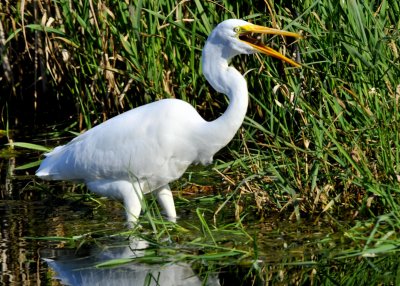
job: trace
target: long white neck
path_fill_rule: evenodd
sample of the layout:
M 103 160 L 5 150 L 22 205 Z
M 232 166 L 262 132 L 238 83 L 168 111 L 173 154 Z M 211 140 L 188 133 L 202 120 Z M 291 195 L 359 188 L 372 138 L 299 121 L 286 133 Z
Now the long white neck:
M 219 42 L 215 43 L 212 38 L 209 38 L 203 50 L 202 61 L 203 74 L 214 89 L 228 96 L 230 103 L 225 113 L 215 120 L 207 123 L 207 129 L 208 137 L 216 147 L 215 152 L 230 142 L 243 122 L 248 106 L 248 95 L 247 84 L 243 76 L 233 67 L 229 67 L 229 62 L 232 57 L 236 55 L 232 49 L 230 49 L 228 45 L 224 45 Z

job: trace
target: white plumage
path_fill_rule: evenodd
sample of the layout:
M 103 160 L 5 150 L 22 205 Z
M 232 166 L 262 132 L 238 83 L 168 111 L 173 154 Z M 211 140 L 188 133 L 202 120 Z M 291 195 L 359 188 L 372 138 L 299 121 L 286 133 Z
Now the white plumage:
M 142 193 L 154 191 L 167 217 L 173 221 L 176 217 L 176 213 L 172 195 L 168 183 L 181 177 L 189 165 L 198 163 L 207 164 L 212 162 L 213 155 L 230 141 L 242 123 L 247 109 L 248 98 L 246 81 L 238 71 L 229 65 L 230 58 L 239 54 L 250 54 L 256 52 L 261 52 L 277 57 L 294 65 L 298 64 L 267 47 L 261 45 L 250 38 L 249 32 L 279 34 L 298 37 L 297 34 L 254 25 L 241 20 L 226 20 L 217 26 L 210 35 L 203 50 L 203 72 L 209 82 L 216 90 L 229 96 L 230 103 L 225 113 L 214 121 L 205 121 L 189 103 L 176 99 L 165 99 L 136 108 L 112 118 L 80 135 L 64 146 L 57 147 L 51 152 L 47 154 L 36 173 L 40 177 L 47 180 L 66 180 L 85 183 L 90 190 L 98 194 L 119 199 L 124 202 L 128 221 L 135 222 L 140 214 Z

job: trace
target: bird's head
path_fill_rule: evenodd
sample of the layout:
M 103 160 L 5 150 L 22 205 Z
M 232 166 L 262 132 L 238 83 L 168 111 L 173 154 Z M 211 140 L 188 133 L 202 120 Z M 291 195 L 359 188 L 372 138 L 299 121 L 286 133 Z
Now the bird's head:
M 300 67 L 300 64 L 286 57 L 277 51 L 264 45 L 260 39 L 253 37 L 257 34 L 267 34 L 288 36 L 298 38 L 302 38 L 299 34 L 282 30 L 265 27 L 257 25 L 238 19 L 230 19 L 222 22 L 215 28 L 209 37 L 208 41 L 214 42 L 214 44 L 219 44 L 227 48 L 226 53 L 228 58 L 241 54 L 252 54 L 258 52 L 280 59 L 296 67 Z

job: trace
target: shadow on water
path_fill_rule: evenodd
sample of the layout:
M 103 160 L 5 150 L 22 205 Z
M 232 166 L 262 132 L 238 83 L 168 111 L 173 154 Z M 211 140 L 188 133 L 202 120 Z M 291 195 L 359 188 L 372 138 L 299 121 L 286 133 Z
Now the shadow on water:
M 214 199 L 178 199 L 179 226 L 161 228 L 161 232 L 170 232 L 155 239 L 149 224 L 143 224 L 143 236 L 119 235 L 125 231 L 123 209 L 118 202 L 96 198 L 95 202 L 63 182 L 49 186 L 35 183 L 35 178 L 26 171 L 15 171 L 15 167 L 38 158 L 38 153 L 7 151 L 1 150 L 0 155 L 0 233 L 1 285 L 242 285 L 374 285 L 379 284 L 400 285 L 400 265 L 397 253 L 378 255 L 371 253 L 358 253 L 356 247 L 343 233 L 347 228 L 346 223 L 328 220 L 310 221 L 304 220 L 300 223 L 294 223 L 274 217 L 262 222 L 247 216 L 243 222 L 225 227 L 224 222 L 228 225 L 233 222 L 233 210 L 227 208 L 218 228 L 212 224 L 212 216 L 220 203 Z M 199 209 L 204 216 L 205 225 L 199 218 Z

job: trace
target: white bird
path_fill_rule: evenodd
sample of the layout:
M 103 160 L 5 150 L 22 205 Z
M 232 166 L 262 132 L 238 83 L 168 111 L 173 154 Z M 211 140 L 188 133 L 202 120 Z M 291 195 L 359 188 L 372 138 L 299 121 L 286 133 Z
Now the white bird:
M 230 102 L 226 111 L 218 118 L 212 121 L 205 121 L 189 103 L 176 99 L 164 99 L 135 108 L 108 120 L 80 135 L 67 144 L 56 148 L 47 154 L 36 173 L 37 176 L 47 180 L 65 180 L 85 183 L 89 190 L 100 195 L 123 200 L 128 222 L 136 222 L 140 214 L 143 194 L 155 192 L 158 201 L 167 217 L 174 221 L 176 217 L 176 212 L 172 193 L 168 184 L 181 177 L 189 165 L 200 163 L 206 165 L 212 162 L 214 154 L 230 142 L 243 122 L 248 107 L 248 95 L 247 84 L 243 76 L 233 67 L 228 64 L 235 55 L 260 52 L 281 59 L 296 67 L 301 65 L 264 45 L 260 41 L 252 38 L 252 33 L 272 34 L 296 37 L 301 37 L 298 34 L 251 24 L 243 20 L 231 19 L 222 22 L 211 32 L 205 44 L 202 54 L 202 70 L 207 80 L 215 90 L 228 96 Z

